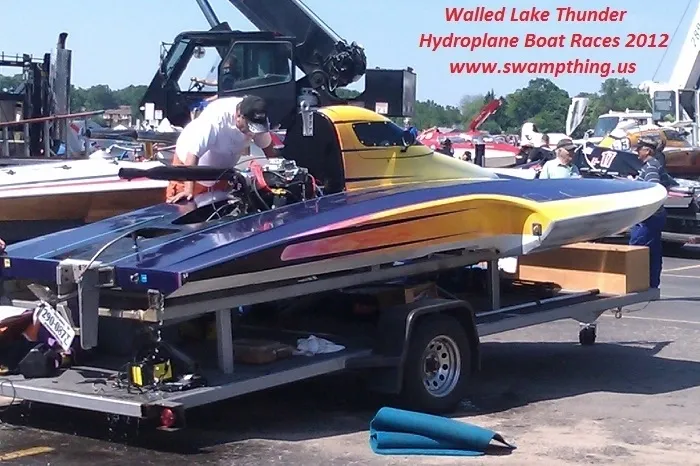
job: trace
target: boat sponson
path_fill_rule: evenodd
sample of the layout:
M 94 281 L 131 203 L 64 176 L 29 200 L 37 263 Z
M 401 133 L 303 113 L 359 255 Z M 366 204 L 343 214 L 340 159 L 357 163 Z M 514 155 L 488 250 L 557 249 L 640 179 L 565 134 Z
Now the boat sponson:
M 161 204 L 97 222 L 75 229 L 56 233 L 9 246 L 3 272 L 4 278 L 54 280 L 57 264 L 64 259 L 90 260 L 107 243 L 125 235 L 96 258 L 102 264 L 114 266 L 118 285 L 123 289 L 157 289 L 168 294 L 186 284 L 332 259 L 335 265 L 343 258 L 399 255 L 407 259 L 418 255 L 465 247 L 496 246 L 505 255 L 515 255 L 612 234 L 646 218 L 664 202 L 665 192 L 661 186 L 635 181 L 583 179 L 579 180 L 464 180 L 416 185 L 401 185 L 340 193 L 241 218 L 226 218 L 206 223 L 180 225 L 172 222 L 194 209 L 193 203 L 182 205 Z M 543 235 L 532 235 L 529 225 L 533 222 L 541 223 Z M 141 229 L 136 247 L 128 232 Z

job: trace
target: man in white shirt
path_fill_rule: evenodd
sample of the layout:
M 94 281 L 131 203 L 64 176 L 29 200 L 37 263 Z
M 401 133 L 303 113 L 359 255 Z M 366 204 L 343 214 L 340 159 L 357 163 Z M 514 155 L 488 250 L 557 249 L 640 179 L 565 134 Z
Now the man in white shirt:
M 220 98 L 207 105 L 199 116 L 185 127 L 177 140 L 173 165 L 202 166 L 221 168 L 233 168 L 242 156 L 249 153 L 251 143 L 255 143 L 267 157 L 279 157 L 279 152 L 274 148 L 265 100 L 256 96 L 248 96 L 244 98 L 238 97 Z M 172 181 L 167 188 L 167 202 L 175 203 L 182 200 L 191 200 L 197 195 L 211 190 L 226 190 L 228 186 L 227 182 L 186 182 Z
M 556 158 L 546 162 L 543 166 L 539 176 L 540 179 L 575 178 L 581 177 L 579 169 L 573 162 L 573 158 L 576 146 L 571 139 L 562 139 L 557 145 L 555 150 Z

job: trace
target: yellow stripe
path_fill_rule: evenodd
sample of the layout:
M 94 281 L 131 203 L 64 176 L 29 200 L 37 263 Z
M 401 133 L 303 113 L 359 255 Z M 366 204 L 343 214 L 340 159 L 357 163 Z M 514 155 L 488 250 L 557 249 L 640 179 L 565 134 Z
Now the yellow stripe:
M 3 454 L 0 454 L 0 461 L 9 461 L 30 456 L 31 456 L 53 452 L 54 448 L 49 447 L 45 446 L 39 447 L 34 447 L 15 451 Z
M 373 220 L 380 219 L 409 212 L 414 212 L 420 209 L 439 207 L 471 200 L 492 201 L 500 201 L 520 206 L 545 215 L 552 219 L 575 217 L 607 212 L 622 200 L 629 200 L 629 196 L 639 196 L 648 194 L 646 189 L 637 191 L 616 193 L 550 201 L 535 201 L 513 196 L 493 194 L 471 194 L 446 198 L 385 210 L 373 215 Z M 648 203 L 642 201 L 637 204 L 643 206 Z

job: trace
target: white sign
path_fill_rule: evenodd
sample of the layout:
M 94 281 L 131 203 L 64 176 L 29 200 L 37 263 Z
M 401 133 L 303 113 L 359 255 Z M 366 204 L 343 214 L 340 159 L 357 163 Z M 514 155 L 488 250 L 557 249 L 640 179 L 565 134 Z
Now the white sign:
M 388 103 L 384 102 L 377 102 L 375 105 L 375 112 L 379 114 L 387 114 L 388 112 Z
M 69 351 L 75 337 L 76 333 L 71 324 L 60 313 L 47 303 L 42 302 L 35 310 L 35 316 L 41 325 L 46 329 L 65 351 Z
M 617 154 L 615 151 L 606 151 L 601 154 L 601 157 L 600 166 L 604 168 L 610 168 Z
M 627 151 L 631 149 L 631 144 L 629 138 L 625 137 L 623 138 L 614 140 L 612 144 L 612 149 L 618 150 Z

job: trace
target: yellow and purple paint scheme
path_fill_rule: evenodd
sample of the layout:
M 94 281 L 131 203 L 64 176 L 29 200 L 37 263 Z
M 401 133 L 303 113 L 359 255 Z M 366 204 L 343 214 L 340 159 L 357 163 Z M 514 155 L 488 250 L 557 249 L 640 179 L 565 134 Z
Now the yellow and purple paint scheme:
M 116 284 L 126 290 L 157 289 L 175 298 L 214 290 L 226 291 L 245 286 L 261 290 L 279 283 L 423 257 L 432 253 L 459 250 L 497 250 L 501 256 L 515 256 L 615 234 L 652 215 L 666 200 L 666 190 L 659 185 L 627 180 L 584 179 L 536 180 L 498 177 L 493 171 L 431 151 L 419 143 L 407 146 L 403 142 L 403 129 L 377 113 L 350 106 L 334 106 L 315 111 L 314 139 L 287 134 L 285 145 L 301 145 L 310 164 L 325 156 L 319 170 L 339 177 L 339 190 L 313 199 L 246 216 L 221 218 L 199 224 L 181 224 L 177 220 L 198 207 L 193 203 L 181 205 L 160 204 L 7 248 L 11 266 L 1 270 L 5 277 L 23 279 L 54 278 L 57 262 L 66 258 L 89 261 L 107 242 L 116 241 L 99 255 L 101 261 L 114 267 Z M 140 241 L 137 253 L 128 237 L 118 240 L 141 223 L 162 233 Z M 316 134 L 324 144 L 314 145 Z M 329 160 L 337 166 L 328 168 Z

